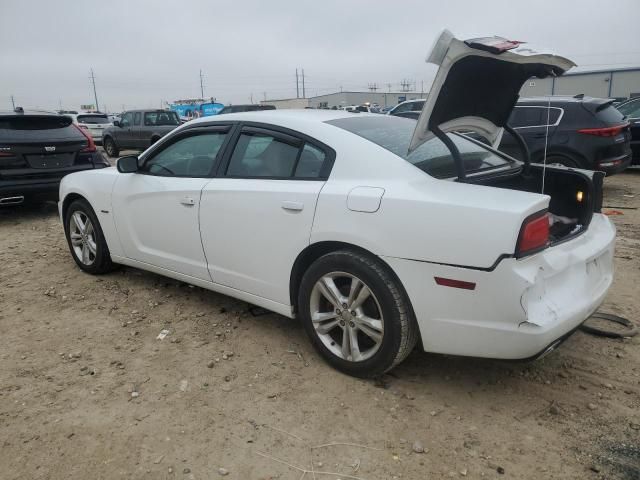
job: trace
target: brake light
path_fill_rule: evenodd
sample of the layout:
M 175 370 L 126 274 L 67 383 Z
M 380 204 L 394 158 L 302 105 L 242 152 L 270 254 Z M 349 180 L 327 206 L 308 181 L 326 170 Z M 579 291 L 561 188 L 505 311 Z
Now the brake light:
M 620 134 L 623 130 L 630 125 L 627 123 L 620 125 L 611 127 L 595 128 L 579 129 L 578 133 L 593 135 L 603 137 L 614 137 Z
M 88 146 L 82 150 L 80 151 L 89 153 L 96 152 L 97 149 L 94 141 L 91 135 L 87 134 L 82 128 L 75 124 L 73 125 L 84 135 L 88 142 Z
M 549 214 L 546 211 L 535 214 L 525 219 L 521 228 L 516 248 L 516 257 L 519 258 L 539 251 L 547 247 L 549 243 Z

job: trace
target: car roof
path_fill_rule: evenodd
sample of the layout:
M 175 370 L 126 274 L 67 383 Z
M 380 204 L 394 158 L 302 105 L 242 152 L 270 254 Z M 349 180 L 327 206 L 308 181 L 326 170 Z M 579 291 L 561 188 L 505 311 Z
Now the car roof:
M 355 113 L 342 110 L 306 109 L 279 109 L 274 110 L 267 110 L 231 113 L 219 117 L 215 116 L 203 117 L 189 121 L 189 125 L 217 121 L 221 122 L 226 121 L 245 121 L 271 123 L 277 125 L 283 121 L 288 123 L 294 120 L 299 120 L 307 122 L 316 122 L 321 123 L 342 118 L 350 118 L 356 115 L 370 115 L 366 113 Z

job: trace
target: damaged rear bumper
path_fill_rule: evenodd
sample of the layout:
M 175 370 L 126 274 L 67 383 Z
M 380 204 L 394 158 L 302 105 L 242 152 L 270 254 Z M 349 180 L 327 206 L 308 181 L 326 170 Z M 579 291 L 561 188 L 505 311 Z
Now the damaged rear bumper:
M 566 338 L 600 306 L 613 280 L 613 258 L 615 238 L 615 227 L 605 215 L 595 214 L 587 231 L 572 240 L 556 245 L 530 257 L 519 259 L 511 258 L 503 259 L 491 272 L 389 257 L 383 257 L 399 277 L 407 291 L 417 318 L 425 351 L 461 355 L 507 359 L 526 359 L 538 356 Z M 444 287 L 435 283 L 434 277 L 450 278 L 475 283 L 475 290 Z

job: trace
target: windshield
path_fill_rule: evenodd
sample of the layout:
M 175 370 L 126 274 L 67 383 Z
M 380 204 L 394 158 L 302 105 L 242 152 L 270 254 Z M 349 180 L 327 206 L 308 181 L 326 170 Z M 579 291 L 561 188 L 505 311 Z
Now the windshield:
M 77 118 L 78 123 L 93 124 L 105 124 L 110 123 L 107 115 L 78 115 Z
M 406 160 L 430 175 L 437 178 L 451 178 L 457 176 L 455 165 L 451 153 L 441 140 L 434 138 L 424 143 L 410 154 L 407 153 L 411 138 L 416 125 L 416 120 L 399 117 L 382 115 L 377 117 L 368 116 L 338 119 L 326 122 L 353 133 L 377 144 Z M 458 134 L 450 133 L 449 137 L 456 145 L 460 152 L 466 173 L 473 173 L 481 171 L 510 165 L 513 161 L 501 156 L 494 152 Z

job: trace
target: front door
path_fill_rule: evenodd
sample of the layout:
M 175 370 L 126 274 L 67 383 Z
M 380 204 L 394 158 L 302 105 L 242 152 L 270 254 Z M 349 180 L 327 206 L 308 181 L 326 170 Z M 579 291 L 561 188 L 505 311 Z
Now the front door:
M 270 130 L 244 126 L 232 152 L 222 166 L 222 173 L 205 186 L 202 193 L 200 219 L 203 244 L 213 282 L 250 293 L 286 305 L 290 304 L 289 285 L 292 266 L 297 256 L 309 243 L 316 202 L 330 168 L 331 151 L 325 147 L 303 139 Z
M 177 136 L 160 150 L 141 160 L 140 172 L 119 175 L 113 191 L 113 209 L 115 222 L 124 252 L 127 257 L 144 263 L 201 279 L 211 281 L 202 246 L 198 221 L 201 207 L 201 193 L 203 188 L 211 179 L 217 156 L 225 139 L 228 127 L 187 131 Z

